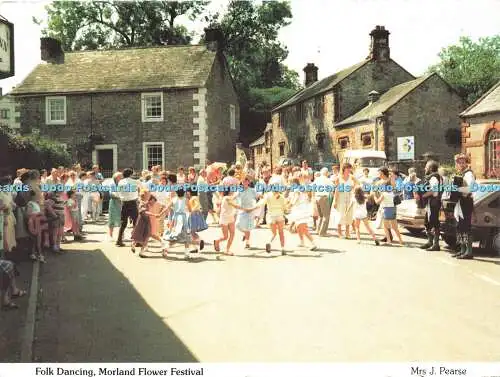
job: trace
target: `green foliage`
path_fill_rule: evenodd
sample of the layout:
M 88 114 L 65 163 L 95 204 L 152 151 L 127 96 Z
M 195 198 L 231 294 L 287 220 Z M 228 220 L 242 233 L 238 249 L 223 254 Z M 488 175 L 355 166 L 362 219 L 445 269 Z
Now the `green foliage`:
M 445 48 L 439 53 L 440 61 L 439 63 L 429 68 L 429 72 L 437 72 L 449 83 L 465 98 L 469 105 L 473 103 L 496 83 L 500 78 L 500 34 L 491 37 L 481 38 L 476 42 L 467 37 L 460 38 L 459 43 Z
M 251 110 L 261 112 L 267 112 L 279 104 L 285 101 L 295 94 L 297 90 L 293 89 L 280 87 L 274 87 L 270 88 L 253 88 L 249 90 L 249 102 L 252 106 Z
M 71 162 L 71 155 L 58 143 L 36 135 L 22 136 L 13 133 L 9 128 L 0 127 L 0 169 L 13 171 L 20 167 L 36 169 L 45 169 L 60 165 L 68 167 Z M 17 166 L 20 162 L 23 166 Z
M 231 71 L 236 82 L 238 92 L 244 96 L 253 88 L 266 88 L 281 87 L 289 89 L 299 89 L 298 73 L 289 70 L 283 63 L 288 55 L 287 49 L 278 40 L 279 32 L 282 28 L 290 24 L 292 17 L 291 7 L 288 1 L 271 1 L 260 4 L 248 1 L 241 1 L 231 0 L 224 15 L 216 14 L 211 16 L 209 20 L 211 24 L 215 24 L 221 28 L 226 39 L 226 51 Z
M 240 101 L 241 140 L 245 143 L 255 138 L 270 118 L 270 110 L 279 103 L 288 98 L 301 88 L 297 73 L 289 69 L 284 63 L 289 51 L 279 40 L 279 30 L 290 24 L 292 17 L 291 7 L 289 1 L 265 1 L 261 3 L 231 0 L 223 14 L 214 14 L 203 18 L 207 26 L 217 24 L 222 30 L 226 39 L 225 53 Z M 66 51 L 86 49 L 103 49 L 116 47 L 185 44 L 191 43 L 193 33 L 175 22 L 179 16 L 186 16 L 193 20 L 200 19 L 209 2 L 204 0 L 192 1 L 91 1 L 85 2 L 55 1 L 47 7 L 48 21 L 43 35 L 59 39 Z
M 193 1 L 90 1 L 86 2 L 64 1 L 55 1 L 46 7 L 48 16 L 47 28 L 43 29 L 43 34 L 60 40 L 65 51 L 134 46 L 169 45 L 176 44 L 190 44 L 192 36 L 184 26 L 176 25 L 174 20 L 183 15 L 193 19 L 202 13 L 209 2 L 204 0 L 195 0 Z M 38 20 L 33 20 L 40 25 Z
M 447 176 L 449 177 L 457 174 L 458 172 L 455 165 L 451 163 L 449 164 L 441 164 L 440 167 L 441 168 L 443 169 L 446 175 Z

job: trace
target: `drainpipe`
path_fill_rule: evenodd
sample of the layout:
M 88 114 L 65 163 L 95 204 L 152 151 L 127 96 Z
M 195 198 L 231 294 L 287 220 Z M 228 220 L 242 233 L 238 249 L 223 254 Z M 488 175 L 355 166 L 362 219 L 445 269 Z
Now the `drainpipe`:
M 269 137 L 270 143 L 270 161 L 271 171 L 273 171 L 273 132 L 271 129 L 270 135 L 270 139 Z

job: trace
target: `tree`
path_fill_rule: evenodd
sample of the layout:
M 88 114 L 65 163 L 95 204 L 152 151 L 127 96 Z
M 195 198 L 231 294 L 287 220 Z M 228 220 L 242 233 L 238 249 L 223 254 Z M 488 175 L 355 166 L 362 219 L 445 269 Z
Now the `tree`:
M 240 100 L 241 110 L 240 121 L 241 125 L 240 140 L 245 144 L 258 137 L 270 120 L 270 110 L 278 104 L 292 96 L 300 87 L 297 73 L 289 69 L 284 63 L 288 55 L 288 50 L 279 40 L 279 31 L 291 23 L 292 15 L 289 1 L 265 1 L 261 4 L 249 1 L 243 1 L 231 0 L 224 14 L 215 14 L 206 19 L 208 23 L 222 28 L 225 38 L 225 52 Z
M 47 26 L 43 31 L 44 35 L 59 39 L 65 51 L 87 49 L 110 48 L 114 47 L 189 44 L 193 37 L 184 26 L 176 25 L 175 20 L 182 15 L 194 19 L 202 13 L 209 2 L 205 0 L 194 0 L 185 2 L 175 1 L 92 1 L 88 2 L 56 1 L 47 6 L 48 20 Z M 39 20 L 33 20 L 40 25 Z
M 500 34 L 491 37 L 481 38 L 476 42 L 467 37 L 461 37 L 458 44 L 445 48 L 439 53 L 440 61 L 439 63 L 429 68 L 429 72 L 437 72 L 449 83 L 457 90 L 460 95 L 464 97 L 469 105 L 475 101 L 493 86 L 500 78 Z
M 286 1 L 274 1 L 264 2 L 260 5 L 253 2 L 232 0 L 229 4 L 226 11 L 223 15 L 217 14 L 211 16 L 209 20 L 212 24 L 217 24 L 222 30 L 226 39 L 226 47 L 225 51 L 229 61 L 230 67 L 240 93 L 248 93 L 249 88 L 262 88 L 281 87 L 299 89 L 298 76 L 295 72 L 289 70 L 283 63 L 288 55 L 287 49 L 278 40 L 278 33 L 284 27 L 290 24 L 292 16 L 290 4 Z
M 251 1 L 240 1 L 232 0 L 223 14 L 214 14 L 203 18 L 207 25 L 219 24 L 225 36 L 225 52 L 240 100 L 241 109 L 240 120 L 242 127 L 241 141 L 248 142 L 262 131 L 270 117 L 270 110 L 279 103 L 291 96 L 300 86 L 297 73 L 287 68 L 284 62 L 288 55 L 287 49 L 279 41 L 279 31 L 291 22 L 292 14 L 290 4 L 286 1 L 270 1 L 257 4 Z M 53 2 L 47 9 L 48 21 L 44 35 L 59 39 L 65 51 L 88 49 L 103 49 L 116 47 L 182 44 L 190 44 L 193 35 L 183 26 L 175 24 L 178 17 L 185 16 L 200 20 L 209 0 L 194 0 L 185 2 L 157 1 L 98 1 L 84 2 L 62 1 Z

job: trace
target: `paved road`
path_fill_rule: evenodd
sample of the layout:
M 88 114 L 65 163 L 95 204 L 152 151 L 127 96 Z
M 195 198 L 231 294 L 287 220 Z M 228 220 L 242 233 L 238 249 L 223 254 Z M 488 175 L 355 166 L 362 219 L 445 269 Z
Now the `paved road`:
M 169 261 L 156 254 L 145 260 L 102 239 L 103 227 L 88 225 L 89 234 L 87 243 L 73 245 L 66 255 L 52 257 L 43 268 L 41 282 L 42 290 L 34 353 L 37 361 L 50 362 L 119 361 L 289 362 L 384 361 L 442 360 L 500 361 L 500 260 L 487 258 L 471 261 L 454 261 L 446 252 L 430 253 L 409 247 L 374 247 L 367 239 L 361 246 L 354 241 L 331 238 L 319 240 L 320 252 L 298 251 L 283 257 L 277 251 L 268 256 L 263 250 L 243 251 L 240 235 L 237 241 L 238 256 L 216 261 L 211 244 L 200 257 L 189 262 L 183 260 L 182 249 L 173 249 Z M 263 248 L 269 233 L 267 229 L 259 229 L 254 235 L 256 246 Z M 219 235 L 220 229 L 211 228 L 201 234 L 210 243 Z M 288 247 L 293 250 L 298 243 L 295 235 L 289 236 Z M 416 238 L 406 238 L 413 246 L 424 241 Z M 157 243 L 151 251 L 159 252 Z

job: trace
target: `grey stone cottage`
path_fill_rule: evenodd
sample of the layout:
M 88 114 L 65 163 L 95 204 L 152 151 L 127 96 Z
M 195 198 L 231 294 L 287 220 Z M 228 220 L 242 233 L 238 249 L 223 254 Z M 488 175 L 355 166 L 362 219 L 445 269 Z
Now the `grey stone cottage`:
M 67 146 L 75 161 L 99 163 L 106 174 L 130 166 L 136 169 L 143 169 L 159 164 L 166 168 L 181 166 L 204 166 L 207 161 L 229 161 L 234 159 L 236 143 L 240 129 L 238 100 L 223 51 L 224 35 L 217 29 L 206 29 L 205 45 L 174 46 L 87 51 L 64 53 L 58 41 L 50 38 L 41 38 L 42 62 L 11 93 L 21 104 L 20 120 L 22 133 L 38 132 Z

